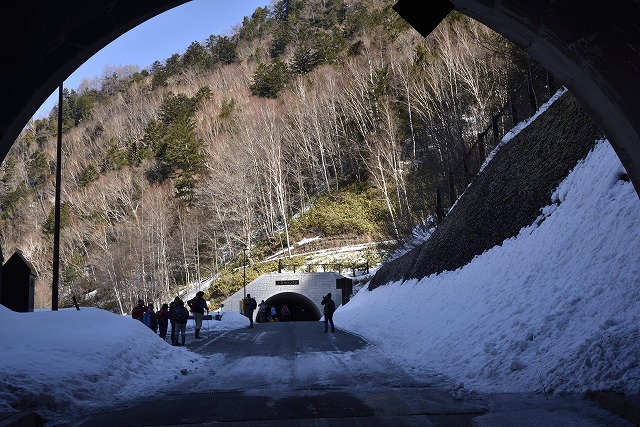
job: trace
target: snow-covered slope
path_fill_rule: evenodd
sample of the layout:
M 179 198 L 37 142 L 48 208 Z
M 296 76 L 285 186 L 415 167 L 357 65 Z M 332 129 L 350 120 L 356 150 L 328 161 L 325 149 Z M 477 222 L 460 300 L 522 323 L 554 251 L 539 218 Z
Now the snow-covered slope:
M 471 263 L 457 270 L 403 283 L 394 283 L 371 290 L 362 290 L 335 314 L 336 324 L 380 344 L 384 350 L 415 369 L 443 374 L 468 388 L 486 392 L 526 391 L 579 392 L 590 390 L 612 390 L 635 393 L 640 391 L 640 201 L 631 183 L 624 179 L 624 169 L 609 143 L 604 139 L 570 174 L 557 189 L 535 223 L 525 228 L 515 237 L 473 259 Z

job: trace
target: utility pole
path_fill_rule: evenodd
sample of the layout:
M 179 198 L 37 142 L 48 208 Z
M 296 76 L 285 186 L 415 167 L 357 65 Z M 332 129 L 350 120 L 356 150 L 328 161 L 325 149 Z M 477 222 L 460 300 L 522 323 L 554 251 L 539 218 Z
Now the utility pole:
M 59 257 L 60 235 L 60 211 L 61 205 L 60 201 L 61 193 L 61 173 L 62 151 L 62 121 L 63 99 L 63 85 L 61 82 L 59 89 L 58 114 L 57 154 L 56 171 L 55 201 L 54 234 L 53 261 L 52 296 L 52 311 L 57 311 L 59 306 L 58 301 L 59 283 Z
M 247 262 L 246 253 L 247 249 L 246 244 L 245 247 L 243 249 L 243 289 L 244 297 L 246 300 L 246 260 Z

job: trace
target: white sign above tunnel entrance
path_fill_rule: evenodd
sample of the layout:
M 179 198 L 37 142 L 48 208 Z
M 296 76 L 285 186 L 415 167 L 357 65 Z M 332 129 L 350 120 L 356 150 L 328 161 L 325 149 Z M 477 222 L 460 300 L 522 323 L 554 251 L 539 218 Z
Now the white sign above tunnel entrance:
M 299 280 L 276 280 L 275 283 L 276 286 L 282 286 L 295 285 L 299 285 Z

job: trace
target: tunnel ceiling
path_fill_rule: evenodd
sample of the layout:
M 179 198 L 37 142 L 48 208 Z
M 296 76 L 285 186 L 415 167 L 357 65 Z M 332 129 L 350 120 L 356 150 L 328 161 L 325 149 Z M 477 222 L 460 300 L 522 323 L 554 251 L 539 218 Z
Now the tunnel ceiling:
M 13 1 L 8 0 L 3 3 L 0 30 L 1 45 L 0 50 L 0 161 L 4 160 L 10 148 L 24 127 L 42 104 L 68 76 L 97 52 L 124 33 L 151 18 L 174 7 L 188 2 L 190 0 L 68 0 L 46 1 L 29 0 Z
M 640 186 L 640 88 L 637 81 L 640 68 L 640 0 L 622 0 L 615 2 L 575 0 L 436 0 L 425 2 L 399 0 L 403 6 L 401 15 L 417 29 L 429 27 L 435 16 L 452 7 L 490 27 L 521 47 L 565 84 L 590 112 L 606 134 L 628 172 L 638 193 Z M 154 16 L 190 0 L 61 0 L 53 2 L 25 0 L 17 2 L 5 2 L 0 28 L 1 46 L 0 88 L 2 99 L 0 107 L 0 160 L 3 160 L 20 132 L 47 97 L 78 67 L 103 47 L 125 32 Z

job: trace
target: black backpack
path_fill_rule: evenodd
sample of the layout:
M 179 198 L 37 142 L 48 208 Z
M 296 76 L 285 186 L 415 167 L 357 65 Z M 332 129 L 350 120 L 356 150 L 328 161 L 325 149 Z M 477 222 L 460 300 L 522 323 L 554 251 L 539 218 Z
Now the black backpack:
M 188 313 L 187 309 L 182 306 L 180 306 L 176 308 L 175 315 L 175 322 L 179 324 L 183 324 L 187 323 L 189 314 Z
M 332 300 L 327 300 L 329 301 L 325 302 L 325 313 L 327 313 L 331 314 L 331 313 L 335 312 L 336 308 L 335 302 Z

